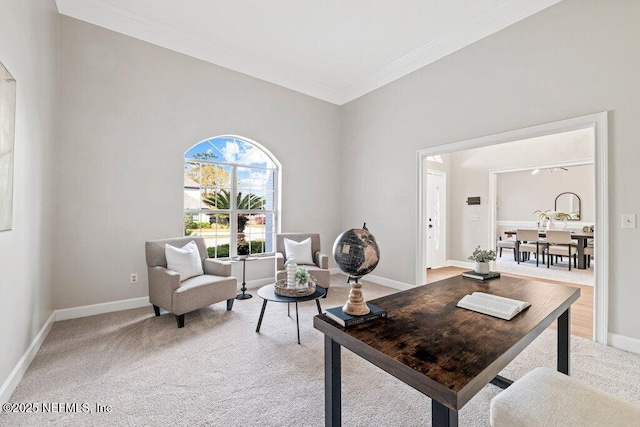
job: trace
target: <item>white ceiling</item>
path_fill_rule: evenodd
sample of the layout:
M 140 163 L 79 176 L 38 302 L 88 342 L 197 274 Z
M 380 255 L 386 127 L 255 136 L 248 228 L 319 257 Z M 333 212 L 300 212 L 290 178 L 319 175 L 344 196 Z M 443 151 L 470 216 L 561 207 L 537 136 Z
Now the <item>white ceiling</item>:
M 554 0 L 235 0 L 55 0 L 60 13 L 292 89 L 340 105 L 348 102 L 560 1 Z

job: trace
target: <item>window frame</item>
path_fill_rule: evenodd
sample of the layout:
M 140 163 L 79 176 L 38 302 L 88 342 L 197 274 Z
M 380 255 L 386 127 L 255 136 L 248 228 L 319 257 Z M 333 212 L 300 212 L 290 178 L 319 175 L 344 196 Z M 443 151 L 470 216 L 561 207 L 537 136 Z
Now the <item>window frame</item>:
M 230 194 L 232 201 L 230 209 L 221 209 L 203 208 L 207 204 L 202 201 L 202 190 L 206 188 L 197 182 L 200 195 L 200 209 L 186 209 L 183 202 L 183 220 L 185 215 L 229 215 L 229 257 L 216 257 L 216 259 L 229 259 L 237 257 L 238 234 L 237 227 L 239 214 L 253 215 L 258 214 L 273 215 L 273 229 L 270 233 L 272 237 L 272 251 L 260 253 L 250 253 L 252 257 L 266 258 L 275 256 L 275 236 L 280 232 L 281 190 L 281 166 L 278 160 L 265 148 L 260 144 L 247 138 L 233 135 L 221 135 L 202 140 L 185 151 L 183 158 L 183 181 L 185 175 L 184 168 L 188 164 L 211 165 L 231 168 Z M 186 157 L 186 153 L 198 145 L 219 138 L 227 138 L 240 141 L 246 144 L 250 144 L 263 152 L 275 166 L 263 167 L 223 161 L 215 161 Z M 272 171 L 273 175 L 273 209 L 238 209 L 237 203 L 238 189 L 238 168 L 251 170 Z M 183 193 L 187 187 L 183 186 Z M 216 241 L 216 247 L 220 245 Z M 267 234 L 265 229 L 265 240 Z

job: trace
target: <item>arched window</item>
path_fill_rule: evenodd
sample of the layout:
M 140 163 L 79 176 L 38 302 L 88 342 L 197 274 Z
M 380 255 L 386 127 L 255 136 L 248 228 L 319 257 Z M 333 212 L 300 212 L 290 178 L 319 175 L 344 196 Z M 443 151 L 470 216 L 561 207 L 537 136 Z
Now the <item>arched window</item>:
M 184 235 L 204 236 L 210 257 L 232 257 L 243 253 L 243 248 L 250 255 L 273 254 L 275 237 L 278 227 L 279 163 L 268 151 L 255 142 L 236 136 L 220 136 L 202 141 L 185 152 L 184 181 Z

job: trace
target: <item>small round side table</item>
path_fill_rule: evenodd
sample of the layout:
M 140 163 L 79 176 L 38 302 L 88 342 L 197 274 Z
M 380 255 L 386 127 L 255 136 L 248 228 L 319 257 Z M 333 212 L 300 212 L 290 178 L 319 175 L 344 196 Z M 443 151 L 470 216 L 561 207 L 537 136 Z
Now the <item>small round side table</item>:
M 300 344 L 300 336 L 298 310 L 298 302 L 315 301 L 318 309 L 318 313 L 322 315 L 322 310 L 319 299 L 326 295 L 326 289 L 316 284 L 316 293 L 307 296 L 297 297 L 292 297 L 282 296 L 275 293 L 275 285 L 273 284 L 261 287 L 257 292 L 259 297 L 260 297 L 264 300 L 261 311 L 256 330 L 259 334 L 267 303 L 269 301 L 288 304 L 288 317 L 290 314 L 289 308 L 291 303 L 295 303 L 296 313 L 296 320 L 298 344 Z
M 243 262 L 242 277 L 242 285 L 241 289 L 242 293 L 237 295 L 235 299 L 243 300 L 252 298 L 252 294 L 246 293 L 247 288 L 246 287 L 246 261 L 252 261 L 258 259 L 257 257 L 253 257 L 249 256 L 250 257 L 243 258 L 237 257 L 233 257 L 232 260 L 238 262 Z

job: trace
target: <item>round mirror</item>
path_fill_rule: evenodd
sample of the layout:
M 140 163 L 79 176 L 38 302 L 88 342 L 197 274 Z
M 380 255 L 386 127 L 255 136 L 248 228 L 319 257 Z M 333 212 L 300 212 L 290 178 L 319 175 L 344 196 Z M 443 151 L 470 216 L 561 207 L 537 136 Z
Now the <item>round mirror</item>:
M 571 218 L 570 221 L 577 221 L 581 220 L 581 201 L 580 197 L 576 194 L 572 192 L 565 192 L 558 195 L 555 200 L 554 210 L 557 212 L 561 212 L 569 214 Z

